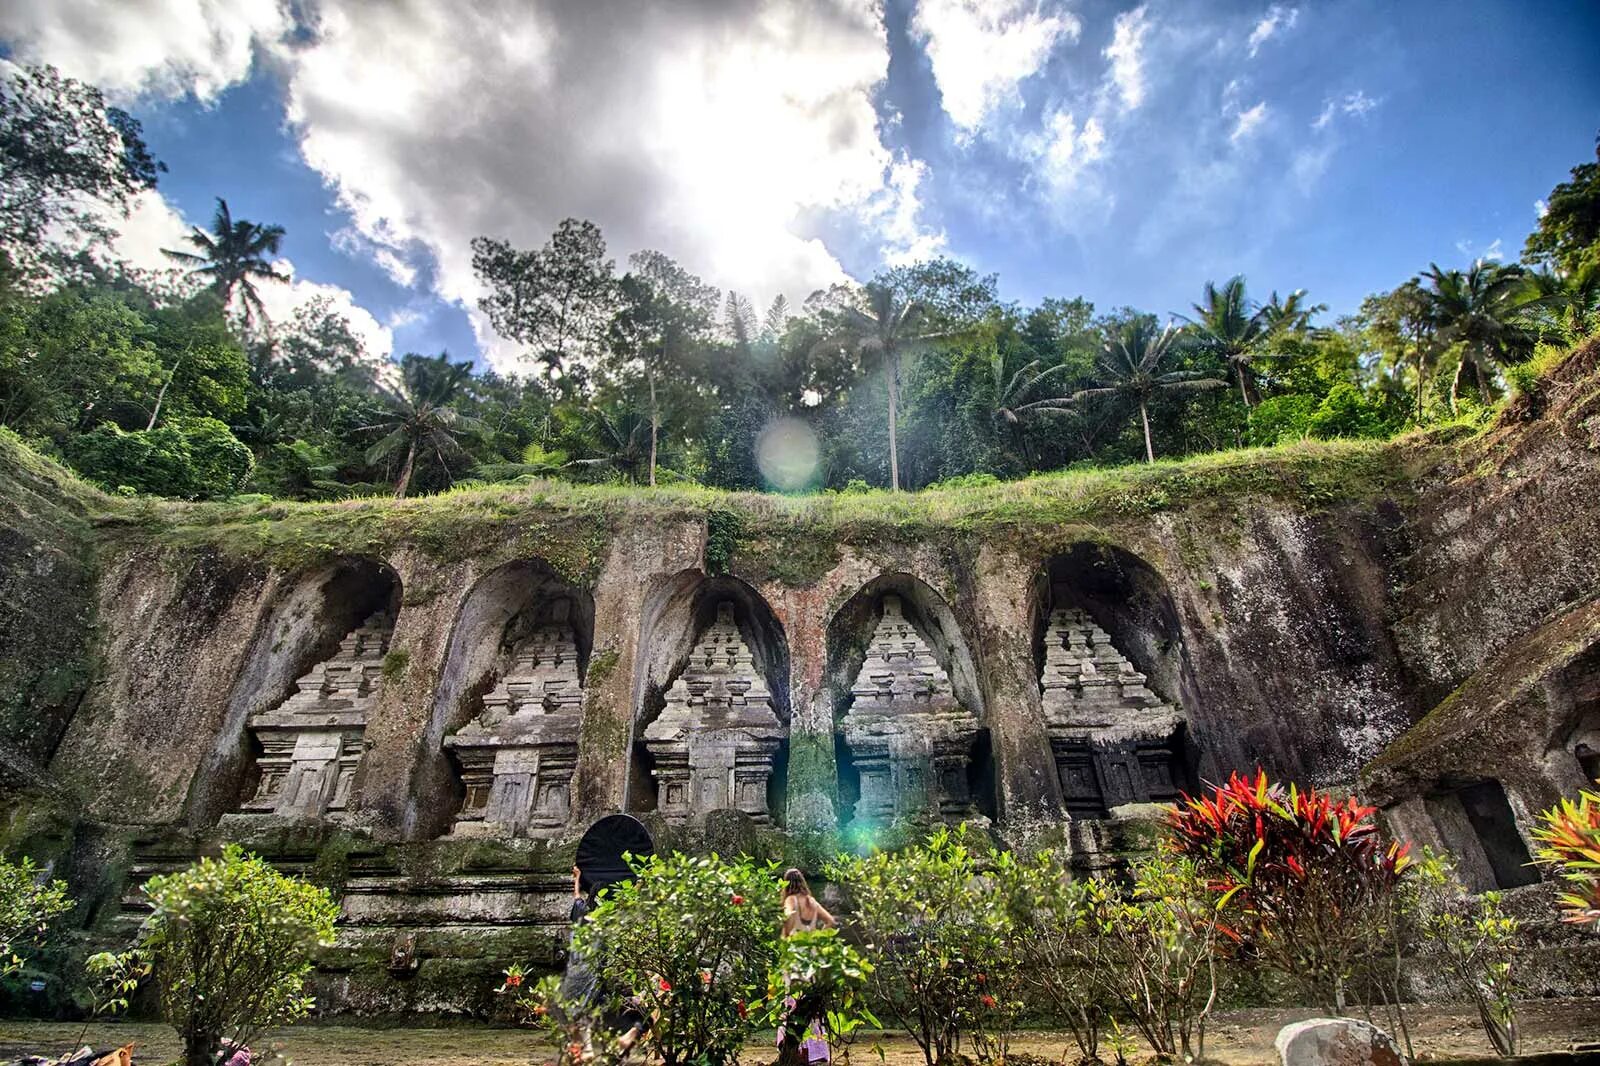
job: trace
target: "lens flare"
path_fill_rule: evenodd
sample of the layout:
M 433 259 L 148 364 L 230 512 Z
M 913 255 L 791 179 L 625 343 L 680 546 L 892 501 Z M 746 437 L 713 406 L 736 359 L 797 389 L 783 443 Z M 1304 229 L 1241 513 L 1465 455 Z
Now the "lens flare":
M 772 488 L 787 492 L 802 491 L 815 485 L 820 449 L 817 435 L 804 421 L 789 417 L 782 417 L 771 421 L 763 428 L 756 441 L 756 461 L 762 475 Z

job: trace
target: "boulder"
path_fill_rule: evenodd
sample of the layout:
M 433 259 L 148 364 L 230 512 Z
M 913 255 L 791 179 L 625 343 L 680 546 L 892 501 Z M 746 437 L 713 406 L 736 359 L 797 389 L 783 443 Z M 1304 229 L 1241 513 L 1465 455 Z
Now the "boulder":
M 1346 1018 L 1315 1018 L 1285 1026 L 1278 1034 L 1275 1044 L 1282 1066 L 1405 1066 L 1406 1061 L 1392 1037 L 1365 1021 Z

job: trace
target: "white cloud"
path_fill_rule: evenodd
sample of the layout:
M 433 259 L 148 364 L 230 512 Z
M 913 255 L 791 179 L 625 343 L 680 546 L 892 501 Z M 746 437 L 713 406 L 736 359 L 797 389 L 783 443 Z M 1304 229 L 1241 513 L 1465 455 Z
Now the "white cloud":
M 1378 106 L 1379 101 L 1367 95 L 1359 89 L 1338 98 L 1329 97 L 1318 116 L 1312 123 L 1312 129 L 1321 130 L 1329 126 L 1337 115 L 1344 114 L 1359 118 L 1364 116 Z
M 1535 199 L 1534 206 L 1537 219 L 1543 219 L 1547 214 L 1549 209 L 1546 201 L 1542 199 Z
M 246 77 L 252 65 L 255 41 L 276 41 L 292 28 L 283 0 L 118 0 L 114 3 L 47 1 L 0 4 L 0 34 L 12 47 L 13 57 L 25 63 L 50 62 L 66 74 L 92 83 L 123 99 L 145 94 L 172 96 L 190 93 L 207 102 L 228 86 Z
M 1124 108 L 1130 110 L 1138 108 L 1144 100 L 1145 90 L 1142 51 L 1145 38 L 1149 30 L 1145 5 L 1118 14 L 1114 22 L 1112 42 L 1103 53 L 1110 62 L 1110 78 Z
M 1060 40 L 1077 40 L 1082 25 L 1072 13 L 1043 14 L 1034 0 L 922 0 L 912 18 L 912 29 L 923 41 L 943 99 L 944 109 L 960 132 L 971 135 L 997 108 L 1018 99 L 1018 84 L 1038 71 Z
M 1265 101 L 1260 101 L 1252 107 L 1238 113 L 1235 125 L 1229 137 L 1231 143 L 1237 144 L 1252 134 L 1266 118 L 1268 113 L 1268 107 Z
M 1106 137 L 1103 125 L 1097 117 L 1091 115 L 1079 127 L 1071 111 L 1060 110 L 1051 114 L 1041 135 L 1030 142 L 1029 149 L 1035 158 L 1037 173 L 1042 176 L 1052 192 L 1058 195 L 1076 188 L 1085 169 L 1106 155 Z
M 1475 262 L 1494 261 L 1504 260 L 1504 255 L 1501 238 L 1496 238 L 1486 247 L 1479 250 L 1475 241 L 1464 238 L 1455 242 L 1456 249 L 1463 256 Z
M 343 316 L 349 321 L 352 331 L 361 341 L 369 358 L 386 359 L 394 352 L 393 326 L 383 324 L 368 310 L 357 303 L 349 291 L 339 286 L 315 282 L 295 276 L 295 266 L 289 259 L 279 259 L 273 263 L 278 272 L 290 275 L 291 281 L 286 284 L 258 282 L 256 286 L 271 323 L 280 325 L 290 323 L 299 307 L 317 299 L 326 299 L 331 310 Z
M 1247 43 L 1249 56 L 1254 59 L 1262 45 L 1281 31 L 1286 32 L 1296 24 L 1299 12 L 1297 8 L 1286 8 L 1274 3 L 1256 24 L 1249 35 Z
M 877 226 L 885 242 L 884 259 L 891 265 L 898 265 L 941 255 L 948 250 L 945 232 L 928 228 L 920 217 L 922 206 L 918 190 L 926 175 L 926 164 L 919 160 L 900 160 L 891 165 L 884 190 L 869 202 L 865 213 Z

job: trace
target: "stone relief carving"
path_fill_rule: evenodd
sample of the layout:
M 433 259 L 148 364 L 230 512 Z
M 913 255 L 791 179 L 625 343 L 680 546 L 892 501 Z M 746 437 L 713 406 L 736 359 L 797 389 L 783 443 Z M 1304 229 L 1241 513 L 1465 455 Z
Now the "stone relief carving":
M 252 715 L 246 727 L 262 749 L 257 761 L 260 777 L 256 793 L 241 805 L 242 812 L 307 820 L 340 815 L 349 805 L 355 769 L 362 753 L 367 714 L 379 680 L 394 625 L 391 617 L 380 611 L 342 639 L 336 652 L 296 681 L 296 692 L 278 707 Z
M 657 810 L 670 819 L 682 821 L 721 809 L 737 809 L 762 824 L 770 821 L 767 793 L 775 759 L 788 731 L 773 710 L 772 696 L 735 621 L 732 602 L 719 603 L 714 621 L 699 637 L 684 669 L 666 692 L 664 710 L 643 731 L 644 746 L 653 758 L 658 792 Z
M 1082 609 L 1060 607 L 1051 613 L 1045 636 L 1045 659 L 1041 677 L 1041 694 L 1047 728 L 1068 812 L 1076 817 L 1105 817 L 1111 809 L 1130 803 L 1165 802 L 1176 798 L 1181 785 L 1183 715 L 1146 686 L 1146 679 L 1114 645 L 1109 635 Z
M 853 701 L 840 726 L 844 741 L 861 783 L 853 819 L 854 824 L 878 824 L 929 812 L 954 821 L 975 817 L 968 777 L 974 746 L 980 730 L 977 718 L 956 700 L 948 674 L 934 656 L 928 644 L 904 616 L 900 597 L 889 594 L 882 599 L 882 615 L 875 629 L 862 666 L 851 687 Z
M 552 618 L 516 644 L 510 666 L 484 700 L 481 714 L 443 742 L 459 763 L 466 796 L 451 833 L 464 836 L 534 836 L 558 834 L 567 824 L 571 810 L 571 780 L 577 759 L 583 697 L 578 650 L 566 600 L 552 607 Z

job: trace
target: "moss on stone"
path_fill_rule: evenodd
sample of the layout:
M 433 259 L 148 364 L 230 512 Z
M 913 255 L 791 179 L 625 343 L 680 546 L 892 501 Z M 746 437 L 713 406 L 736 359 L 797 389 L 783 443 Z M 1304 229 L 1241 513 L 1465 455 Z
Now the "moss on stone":
M 614 672 L 620 659 L 620 653 L 613 647 L 592 653 L 589 661 L 585 683 L 586 688 L 593 689 L 605 684 Z

